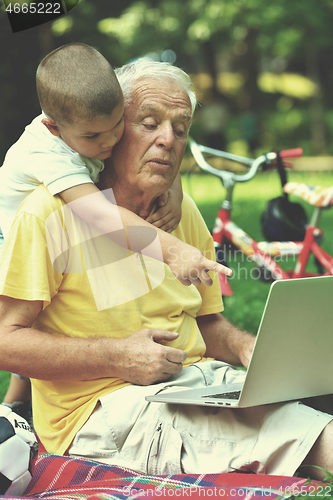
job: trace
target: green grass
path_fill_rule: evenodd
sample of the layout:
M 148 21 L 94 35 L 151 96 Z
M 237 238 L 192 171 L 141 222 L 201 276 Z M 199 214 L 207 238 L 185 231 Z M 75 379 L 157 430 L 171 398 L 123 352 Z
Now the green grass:
M 0 402 L 2 402 L 4 396 L 7 390 L 8 385 L 10 376 L 10 374 L 6 372 L 2 371 L 0 371 Z
M 231 283 L 234 293 L 233 297 L 225 297 L 225 316 L 235 324 L 253 333 L 257 331 L 269 288 L 268 284 L 263 283 L 256 279 L 251 279 L 252 264 L 245 261 L 238 255 L 234 260 L 232 252 L 227 264 L 235 270 Z M 258 241 L 263 239 L 260 227 L 260 216 L 268 200 L 281 194 L 281 189 L 276 171 L 257 175 L 254 179 L 246 183 L 237 184 L 234 193 L 233 220 L 245 231 Z M 192 174 L 189 178 L 185 173 L 182 179 L 184 191 L 188 192 L 195 200 L 210 230 L 213 228 L 216 214 L 224 195 L 225 191 L 219 180 L 212 176 L 201 174 Z M 327 172 L 309 173 L 295 172 L 289 175 L 289 181 L 304 182 L 315 185 L 333 185 L 333 172 Z M 325 233 L 322 247 L 333 255 L 333 210 L 325 210 L 322 217 L 321 226 Z M 0 372 L 0 402 L 6 390 L 9 378 L 9 374 L 5 372 Z M 311 207 L 304 203 L 303 204 L 307 212 L 311 214 Z

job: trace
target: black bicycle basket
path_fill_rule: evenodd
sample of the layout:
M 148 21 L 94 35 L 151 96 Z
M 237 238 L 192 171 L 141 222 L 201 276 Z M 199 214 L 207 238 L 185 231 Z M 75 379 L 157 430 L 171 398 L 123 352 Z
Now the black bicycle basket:
M 287 197 L 282 196 L 269 200 L 261 217 L 261 224 L 263 235 L 267 241 L 301 241 L 304 239 L 306 226 L 308 222 L 307 215 L 304 209 L 300 204 L 291 202 Z
M 303 206 L 298 203 L 290 202 L 285 192 L 282 196 L 272 199 L 268 202 L 264 211 L 261 217 L 261 224 L 263 235 L 267 241 L 302 241 L 305 236 L 306 225 L 308 224 L 308 218 Z M 282 188 L 287 181 L 286 172 L 281 158 L 277 151 L 277 167 L 281 182 Z

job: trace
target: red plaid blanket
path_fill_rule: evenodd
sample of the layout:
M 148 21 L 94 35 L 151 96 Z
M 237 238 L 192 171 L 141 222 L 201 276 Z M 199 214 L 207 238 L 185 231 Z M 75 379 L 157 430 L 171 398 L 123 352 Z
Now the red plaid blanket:
M 208 497 L 241 500 L 261 500 L 268 498 L 289 497 L 296 494 L 304 496 L 308 491 L 313 498 L 317 494 L 322 497 L 331 496 L 331 487 L 323 483 L 315 482 L 310 483 L 305 479 L 292 477 L 272 476 L 236 473 L 222 474 L 186 474 L 163 476 L 149 476 L 124 468 L 102 464 L 94 461 L 64 457 L 47 454 L 42 454 L 37 459 L 33 478 L 21 500 L 27 500 L 27 497 L 42 499 L 67 500 L 84 498 L 91 500 L 133 499 L 142 498 L 148 500 L 162 498 L 179 497 L 196 499 Z M 15 497 L 4 497 L 8 500 Z

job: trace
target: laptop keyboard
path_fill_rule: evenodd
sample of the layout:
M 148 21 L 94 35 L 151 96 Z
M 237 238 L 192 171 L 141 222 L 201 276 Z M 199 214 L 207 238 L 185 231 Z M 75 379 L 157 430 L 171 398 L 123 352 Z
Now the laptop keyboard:
M 234 391 L 230 392 L 220 393 L 217 394 L 201 396 L 203 398 L 208 398 L 227 399 L 233 399 L 231 400 L 239 399 L 239 398 L 241 391 Z

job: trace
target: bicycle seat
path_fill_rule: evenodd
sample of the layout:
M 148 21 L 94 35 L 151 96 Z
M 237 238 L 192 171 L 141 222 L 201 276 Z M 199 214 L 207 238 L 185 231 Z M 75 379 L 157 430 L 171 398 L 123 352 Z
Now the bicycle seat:
M 333 187 L 317 186 L 313 186 L 302 183 L 289 182 L 284 185 L 283 189 L 285 193 L 294 195 L 305 201 L 311 205 L 322 208 L 331 206 L 333 203 Z

